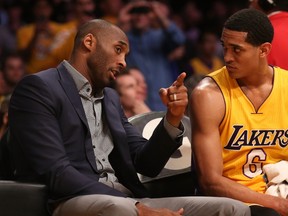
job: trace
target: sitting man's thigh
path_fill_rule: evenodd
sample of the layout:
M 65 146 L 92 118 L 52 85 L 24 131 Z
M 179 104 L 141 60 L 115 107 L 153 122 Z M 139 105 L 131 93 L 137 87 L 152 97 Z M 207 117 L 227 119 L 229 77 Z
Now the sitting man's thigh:
M 217 197 L 209 197 L 192 196 L 188 197 L 176 197 L 153 199 L 139 199 L 139 201 L 148 206 L 152 208 L 167 208 L 173 211 L 177 211 L 181 208 L 184 208 L 184 216 L 214 216 L 249 216 L 251 215 L 250 211 L 249 206 L 239 201 L 227 198 Z
M 135 201 L 129 198 L 127 198 L 105 195 L 86 195 L 82 196 L 75 197 L 64 202 L 59 205 L 53 213 L 53 216 L 95 216 L 99 215 L 104 216 L 111 216 L 115 215 L 120 216 L 138 216 L 136 205 L 135 207 Z

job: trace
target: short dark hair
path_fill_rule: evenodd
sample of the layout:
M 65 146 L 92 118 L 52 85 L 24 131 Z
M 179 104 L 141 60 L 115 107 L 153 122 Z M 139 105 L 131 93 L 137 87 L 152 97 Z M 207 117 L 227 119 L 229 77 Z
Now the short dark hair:
M 274 30 L 272 25 L 266 14 L 258 10 L 248 8 L 250 9 L 243 9 L 235 13 L 231 16 L 227 20 L 224 25 L 224 28 L 229 30 L 243 32 L 247 32 L 247 36 L 246 41 L 254 46 L 259 46 L 264 43 L 267 42 L 271 43 L 273 39 L 274 34 Z
M 93 19 L 81 25 L 80 28 L 79 28 L 74 40 L 74 46 L 73 51 L 79 47 L 84 37 L 89 33 L 93 34 L 97 39 L 98 41 L 100 36 L 102 36 L 103 39 L 111 34 L 111 31 L 114 27 L 116 30 L 116 26 L 115 26 L 109 22 L 101 19 Z

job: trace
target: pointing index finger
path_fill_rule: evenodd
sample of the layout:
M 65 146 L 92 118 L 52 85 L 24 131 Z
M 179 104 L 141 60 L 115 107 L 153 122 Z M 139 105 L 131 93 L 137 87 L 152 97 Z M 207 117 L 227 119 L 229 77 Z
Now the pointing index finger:
M 173 86 L 179 87 L 179 86 L 183 85 L 185 77 L 186 77 L 186 73 L 184 72 L 182 72 L 177 78 L 175 82 L 174 81 Z

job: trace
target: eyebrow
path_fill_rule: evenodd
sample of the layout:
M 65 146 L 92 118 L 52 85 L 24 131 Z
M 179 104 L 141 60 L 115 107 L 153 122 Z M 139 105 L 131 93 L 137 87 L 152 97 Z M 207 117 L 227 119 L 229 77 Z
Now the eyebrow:
M 227 45 L 230 46 L 237 47 L 241 48 L 242 46 L 238 44 L 235 44 L 231 43 Z M 221 44 L 224 45 L 224 41 L 222 40 L 220 40 Z
M 117 42 L 124 46 L 128 46 L 127 43 L 126 43 L 123 41 L 119 41 Z

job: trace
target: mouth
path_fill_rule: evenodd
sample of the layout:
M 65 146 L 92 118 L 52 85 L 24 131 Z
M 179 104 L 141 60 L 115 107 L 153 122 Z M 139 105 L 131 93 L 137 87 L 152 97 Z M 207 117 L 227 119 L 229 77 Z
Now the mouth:
M 120 71 L 118 70 L 114 70 L 112 69 L 111 71 L 112 77 L 115 81 L 116 77 L 120 74 Z
M 230 65 L 226 65 L 227 70 L 235 70 L 237 68 Z

